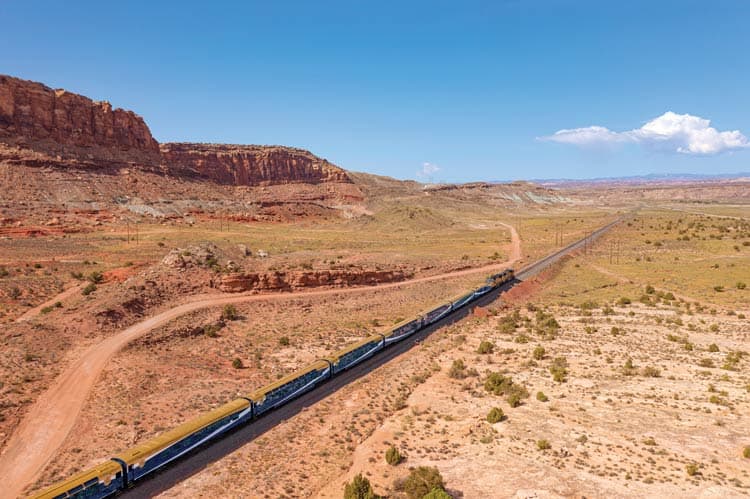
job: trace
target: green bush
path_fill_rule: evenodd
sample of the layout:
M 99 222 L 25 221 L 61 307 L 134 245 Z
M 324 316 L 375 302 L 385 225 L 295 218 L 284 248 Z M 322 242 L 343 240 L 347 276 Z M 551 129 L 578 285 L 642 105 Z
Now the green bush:
M 540 345 L 536 347 L 535 348 L 533 352 L 533 358 L 537 360 L 541 360 L 545 357 L 546 350 Z
M 494 373 L 490 373 L 485 380 L 484 385 L 485 390 L 496 395 L 506 395 L 510 400 L 511 395 L 517 395 L 513 398 L 519 403 L 521 398 L 526 398 L 530 395 L 524 386 L 513 382 L 512 377 L 508 377 L 496 372 Z
M 719 352 L 719 347 L 715 343 L 708 345 L 708 351 L 711 352 Z
M 287 336 L 283 336 L 279 338 L 279 344 L 282 346 L 289 346 L 290 344 L 290 340 Z
M 686 471 L 689 476 L 693 476 L 697 474 L 699 469 L 697 464 L 693 463 L 686 465 Z
M 544 439 L 539 439 L 536 443 L 537 448 L 540 450 L 547 450 L 551 448 L 551 445 L 548 440 Z
M 457 379 L 462 379 L 467 376 L 466 372 L 466 368 L 465 364 L 462 359 L 457 359 L 453 361 L 453 362 L 448 374 L 450 378 Z
M 490 410 L 486 417 L 487 421 L 491 424 L 494 424 L 503 420 L 505 416 L 501 408 L 495 407 Z
M 478 355 L 479 354 L 490 354 L 494 352 L 495 345 L 491 342 L 486 340 L 481 342 L 477 350 Z
M 41 314 L 47 314 L 53 311 L 53 307 L 51 306 L 45 306 L 47 307 L 43 307 L 40 311 Z
M 736 288 L 741 290 L 746 289 L 746 283 L 740 281 L 736 283 Z
M 429 493 L 425 495 L 422 499 L 453 499 L 445 490 L 439 488 L 435 488 Z
M 403 489 L 409 499 L 422 499 L 436 489 L 445 491 L 444 481 L 438 469 L 434 467 L 430 467 L 420 466 L 413 470 L 403 483 Z
M 235 358 L 232 362 L 232 367 L 236 369 L 240 369 L 243 368 L 243 363 L 241 359 L 239 358 Z
M 618 305 L 623 306 L 628 305 L 632 303 L 631 299 L 627 297 L 620 297 L 617 302 Z
M 539 391 L 538 393 L 537 391 L 536 398 L 537 400 L 542 402 L 546 402 L 549 400 L 547 396 L 541 391 Z
M 87 277 L 87 278 L 91 283 L 98 284 L 102 282 L 103 280 L 103 275 L 101 271 L 92 271 Z
M 651 285 L 647 285 L 645 288 L 645 293 L 648 294 L 654 294 L 655 292 L 655 288 L 652 286 Z
M 750 459 L 750 446 L 745 446 L 743 450 L 743 457 L 746 458 Z
M 378 496 L 376 496 L 368 479 L 359 474 L 357 474 L 351 482 L 346 483 L 344 490 L 344 499 L 377 499 Z
M 521 405 L 521 398 L 519 394 L 515 392 L 514 393 L 510 393 L 507 398 L 507 401 L 510 406 L 510 407 L 515 408 Z
M 403 459 L 403 457 L 395 446 L 390 446 L 387 450 L 385 454 L 385 459 L 388 464 L 394 466 L 398 465 Z
M 239 316 L 237 310 L 235 306 L 231 304 L 228 304 L 224 306 L 221 316 L 222 319 L 227 320 L 236 320 Z
M 567 361 L 565 357 L 556 357 L 553 361 L 549 369 L 554 381 L 562 383 L 566 381 L 567 372 Z
M 87 296 L 96 291 L 97 287 L 94 283 L 88 283 L 82 290 L 82 295 Z

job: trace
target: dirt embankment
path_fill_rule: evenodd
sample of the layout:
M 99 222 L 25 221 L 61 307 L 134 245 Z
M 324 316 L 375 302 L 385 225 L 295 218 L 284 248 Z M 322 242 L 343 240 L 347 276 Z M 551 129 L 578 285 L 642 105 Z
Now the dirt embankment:
M 316 271 L 265 272 L 237 273 L 222 276 L 218 286 L 221 291 L 226 292 L 269 291 L 295 290 L 320 287 L 344 287 L 370 285 L 393 282 L 399 282 L 413 277 L 413 272 L 402 270 L 320 270 Z

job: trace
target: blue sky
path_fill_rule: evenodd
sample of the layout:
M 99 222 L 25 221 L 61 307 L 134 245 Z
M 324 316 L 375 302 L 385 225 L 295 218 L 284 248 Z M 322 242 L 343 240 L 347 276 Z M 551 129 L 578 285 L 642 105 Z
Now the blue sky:
M 418 1 L 260 2 L 45 2 L 28 0 L 0 2 L 0 72 L 64 88 L 135 111 L 145 118 L 157 140 L 281 144 L 306 148 L 345 168 L 405 178 L 419 178 L 436 181 L 503 180 L 529 178 L 577 178 L 670 172 L 725 173 L 750 170 L 750 150 L 742 140 L 750 136 L 750 1 L 643 1 L 611 2 L 574 0 L 469 2 Z

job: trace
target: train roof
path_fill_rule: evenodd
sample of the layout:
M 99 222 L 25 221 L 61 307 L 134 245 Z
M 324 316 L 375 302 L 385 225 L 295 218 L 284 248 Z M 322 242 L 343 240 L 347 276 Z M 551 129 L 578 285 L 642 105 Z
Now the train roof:
M 324 360 L 318 360 L 288 375 L 281 378 L 275 382 L 265 386 L 246 396 L 255 402 L 259 402 L 263 400 L 267 394 L 297 378 L 315 370 L 321 370 L 329 367 L 329 363 Z
M 33 496 L 36 499 L 52 499 L 78 486 L 82 486 L 93 479 L 109 484 L 116 474 L 122 470 L 121 466 L 113 461 L 109 460 L 91 469 L 80 472 L 65 480 L 57 483 Z
M 115 456 L 129 465 L 143 462 L 151 456 L 161 450 L 216 421 L 232 414 L 243 410 L 249 407 L 250 403 L 247 399 L 238 398 L 215 409 L 199 416 L 143 443 L 137 445 Z
M 335 352 L 325 357 L 325 359 L 335 363 L 343 356 L 350 352 L 359 348 L 365 345 L 374 341 L 382 341 L 384 335 L 378 334 L 374 334 L 358 341 L 352 344 L 348 345 L 342 349 Z

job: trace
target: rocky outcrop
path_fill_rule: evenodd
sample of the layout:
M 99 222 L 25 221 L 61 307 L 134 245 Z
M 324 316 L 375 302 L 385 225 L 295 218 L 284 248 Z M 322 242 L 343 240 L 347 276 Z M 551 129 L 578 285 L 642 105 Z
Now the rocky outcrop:
M 257 186 L 296 183 L 318 184 L 331 182 L 342 183 L 352 183 L 345 170 L 302 149 L 278 146 L 234 145 L 182 143 L 166 143 L 161 145 L 162 161 L 168 169 L 176 174 L 190 175 L 195 174 L 221 184 L 245 186 Z
M 298 271 L 254 273 L 235 273 L 222 276 L 218 286 L 221 291 L 228 292 L 263 291 L 279 291 L 318 287 L 344 287 L 370 285 L 389 282 L 397 282 L 413 277 L 412 273 L 401 270 L 322 270 L 318 271 Z
M 65 157 L 80 156 L 86 159 L 102 159 L 158 163 L 159 148 L 143 119 L 131 111 L 113 109 L 110 103 L 94 101 L 86 97 L 63 90 L 54 90 L 42 84 L 8 76 L 0 75 L 0 141 L 27 148 Z

